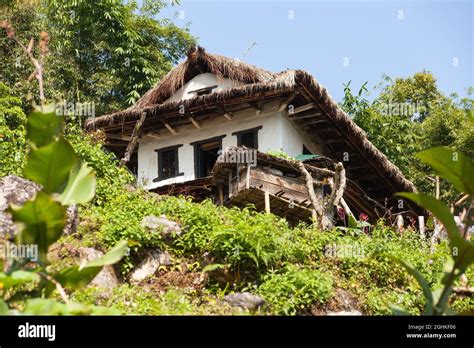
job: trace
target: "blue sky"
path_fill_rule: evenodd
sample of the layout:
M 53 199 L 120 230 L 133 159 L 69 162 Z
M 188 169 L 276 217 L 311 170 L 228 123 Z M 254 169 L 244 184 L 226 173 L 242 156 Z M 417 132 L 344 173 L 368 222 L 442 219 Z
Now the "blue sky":
M 398 1 L 357 0 L 295 1 L 263 0 L 258 1 L 242 0 L 206 0 L 181 0 L 181 4 L 163 11 L 162 16 L 171 18 L 179 27 L 189 23 L 191 32 L 207 51 L 240 59 L 254 41 L 256 45 L 245 55 L 244 61 L 275 72 L 287 69 L 303 69 L 308 71 L 321 83 L 326 86 L 337 101 L 341 100 L 343 93 L 342 84 L 352 80 L 351 85 L 355 91 L 367 80 L 370 88 L 381 81 L 383 73 L 393 77 L 405 77 L 424 69 L 433 72 L 442 91 L 447 94 L 455 92 L 462 96 L 466 95 L 466 88 L 474 85 L 473 68 L 474 46 L 473 42 L 474 0 L 420 0 Z

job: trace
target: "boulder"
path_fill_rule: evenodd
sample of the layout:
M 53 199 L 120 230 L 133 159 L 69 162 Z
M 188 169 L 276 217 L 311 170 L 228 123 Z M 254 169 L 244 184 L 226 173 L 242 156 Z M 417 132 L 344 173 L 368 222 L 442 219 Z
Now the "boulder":
M 258 296 L 252 294 L 248 292 L 241 293 L 235 293 L 224 296 L 224 301 L 230 305 L 230 306 L 244 308 L 242 309 L 254 310 L 259 308 L 265 304 L 265 300 Z
M 159 217 L 152 215 L 150 215 L 143 218 L 141 223 L 142 227 L 152 232 L 158 232 L 166 236 L 174 235 L 178 236 L 182 233 L 181 226 L 177 223 L 167 219 L 165 215 L 162 215 Z
M 130 282 L 139 282 L 155 274 L 159 267 L 163 265 L 166 266 L 171 264 L 170 255 L 165 251 L 157 250 L 153 250 L 145 253 L 145 257 L 130 275 Z
M 119 282 L 112 265 L 105 265 L 102 269 L 91 282 L 88 286 L 94 286 L 104 288 L 113 288 L 119 284 Z M 81 263 L 86 263 L 93 260 L 97 259 L 103 256 L 103 253 L 92 248 L 81 247 L 76 250 L 78 254 L 81 259 Z
M 4 236 L 13 237 L 16 231 L 16 227 L 12 220 L 11 215 L 5 211 L 10 204 L 22 206 L 27 201 L 34 197 L 37 192 L 41 190 L 41 186 L 31 181 L 14 175 L 9 175 L 0 179 L 0 233 Z
M 21 177 L 13 175 L 0 178 L 0 237 L 12 238 L 16 232 L 16 227 L 10 214 L 6 210 L 10 204 L 21 206 L 34 197 L 38 191 L 42 189 L 41 185 Z M 72 205 L 67 208 L 67 222 L 63 232 L 67 234 L 75 232 L 79 221 L 77 206 Z

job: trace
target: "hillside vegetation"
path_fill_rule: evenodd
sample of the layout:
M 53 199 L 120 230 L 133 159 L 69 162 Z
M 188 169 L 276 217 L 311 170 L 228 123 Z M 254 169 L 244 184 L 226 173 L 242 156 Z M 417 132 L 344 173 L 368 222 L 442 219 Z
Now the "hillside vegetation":
M 449 257 L 449 244 L 445 241 L 432 247 L 413 230 L 407 229 L 401 234 L 384 225 L 384 221 L 364 230 L 332 230 L 322 232 L 303 224 L 294 228 L 289 227 L 285 220 L 274 215 L 255 212 L 251 207 L 243 209 L 216 206 L 210 201 L 195 203 L 184 197 L 161 196 L 133 187 L 133 176 L 125 169 L 119 166 L 113 154 L 103 152 L 99 135 L 88 136 L 72 125 L 65 134 L 78 155 L 96 173 L 97 185 L 94 200 L 79 207 L 79 223 L 76 232 L 61 237 L 50 250 L 51 269 L 58 269 L 75 263 L 77 248 L 88 247 L 105 252 L 122 240 L 129 240 L 130 254 L 114 267 L 121 281 L 116 287 L 104 289 L 92 285 L 69 292 L 73 301 L 107 307 L 119 313 L 154 314 L 324 314 L 334 311 L 359 311 L 365 314 L 391 314 L 390 305 L 394 304 L 405 308 L 412 314 L 420 314 L 425 304 L 421 289 L 415 279 L 388 256 L 394 256 L 410 263 L 419 270 L 433 289 L 441 284 L 444 263 Z M 168 263 L 159 267 L 155 274 L 137 282 L 130 281 L 130 274 L 150 250 L 166 251 L 170 258 Z M 228 305 L 223 296 L 235 292 L 249 292 L 264 299 L 266 304 L 258 309 L 246 310 Z M 15 156 L 1 156 L 3 175 L 21 172 L 25 148 L 17 145 L 14 149 Z M 151 228 L 143 223 L 147 218 L 164 216 L 180 225 L 180 232 L 168 234 L 163 230 Z M 19 113 L 15 127 L 4 122 L 0 125 L 5 132 L 17 132 L 15 139 L 21 144 L 25 144 L 24 117 Z M 470 297 L 457 297 L 450 306 L 455 310 L 462 313 L 472 313 L 474 303 Z M 466 272 L 472 286 L 473 272 L 472 267 Z M 24 299 L 19 298 L 15 305 L 21 309 Z M 14 108 L 15 98 L 9 104 Z M 53 296 L 61 299 L 56 291 Z
M 83 115 L 30 112 L 37 105 L 66 101 L 72 105 L 93 103 L 92 117 L 128 107 L 153 86 L 183 57 L 188 47 L 196 42 L 188 27 L 178 28 L 168 19 L 156 20 L 167 1 L 126 1 L 6 0 L 0 6 L 0 183 L 17 176 L 31 179 L 37 189 L 22 207 L 11 204 L 0 194 L 0 229 L 6 212 L 11 213 L 19 231 L 15 239 L 41 245 L 41 261 L 35 264 L 25 259 L 12 263 L 0 254 L 0 314 L 136 314 L 157 315 L 180 314 L 319 315 L 341 313 L 384 315 L 404 310 L 410 314 L 474 314 L 472 291 L 452 293 L 452 286 L 472 289 L 474 285 L 474 244 L 461 236 L 448 207 L 458 214 L 467 208 L 464 221 L 472 221 L 474 192 L 472 162 L 474 155 L 474 89 L 468 89 L 466 98 L 441 93 L 432 74 L 426 70 L 404 78 L 386 78 L 375 90 L 378 94 L 371 102 L 366 99 L 368 92 L 365 83 L 355 95 L 347 84 L 341 106 L 374 144 L 417 186 L 421 194 L 407 197 L 428 208 L 433 215 L 427 222 L 429 235 L 435 226 L 433 216 L 446 227 L 449 237 L 433 244 L 409 226 L 399 233 L 383 219 L 372 226 L 321 231 L 305 223 L 291 228 L 283 218 L 270 214 L 258 213 L 250 206 L 244 209 L 217 206 L 210 201 L 195 203 L 190 198 L 161 196 L 136 187 L 134 176 L 104 149 L 104 133 L 86 134 L 82 129 Z M 420 151 L 437 147 L 437 167 L 419 157 Z M 113 285 L 91 281 L 98 274 L 107 274 Z M 453 153 L 465 155 L 460 162 L 441 162 Z M 436 177 L 440 177 L 440 200 L 428 197 L 435 192 Z M 0 245 L 13 238 L 6 231 L 0 230 Z M 147 267 L 153 271 L 140 278 L 136 273 Z M 40 170 L 45 163 L 54 164 L 55 170 Z

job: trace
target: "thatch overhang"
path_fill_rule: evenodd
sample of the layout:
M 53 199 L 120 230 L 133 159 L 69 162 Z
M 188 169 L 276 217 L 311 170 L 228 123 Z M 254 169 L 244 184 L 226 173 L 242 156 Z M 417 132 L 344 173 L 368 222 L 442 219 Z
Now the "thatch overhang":
M 325 87 L 306 71 L 300 70 L 289 70 L 278 73 L 272 73 L 254 66 L 226 57 L 206 53 L 201 47 L 188 52 L 188 59 L 166 75 L 158 85 L 143 96 L 134 106 L 122 111 L 88 120 L 85 128 L 90 131 L 100 129 L 106 133 L 111 145 L 116 152 L 125 147 L 142 112 L 147 114 L 141 132 L 158 132 L 170 126 L 176 129 L 183 125 L 191 124 L 192 120 L 205 124 L 206 120 L 220 117 L 225 113 L 234 113 L 242 109 L 254 108 L 257 112 L 263 103 L 280 100 L 283 106 L 292 105 L 295 112 L 286 116 L 317 145 L 323 146 L 325 155 L 345 165 L 348 178 L 352 180 L 371 197 L 381 204 L 393 205 L 397 202 L 392 194 L 402 191 L 415 192 L 416 188 L 388 158 L 371 143 L 362 129 L 358 127 L 331 97 Z M 195 76 L 207 72 L 243 83 L 242 86 L 174 102 L 165 101 Z M 418 213 L 423 211 L 412 205 Z

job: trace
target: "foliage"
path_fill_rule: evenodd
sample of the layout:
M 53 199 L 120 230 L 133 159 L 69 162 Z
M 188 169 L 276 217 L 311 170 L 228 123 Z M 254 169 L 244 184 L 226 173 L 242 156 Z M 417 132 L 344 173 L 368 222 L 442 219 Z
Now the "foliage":
M 443 287 L 432 291 L 429 284 L 420 272 L 407 261 L 400 259 L 396 259 L 418 282 L 422 288 L 426 302 L 424 314 L 429 315 L 440 315 L 452 312 L 448 305 L 449 296 L 451 295 L 454 282 L 461 276 L 474 261 L 474 243 L 464 237 L 468 232 L 469 228 L 473 226 L 472 219 L 474 215 L 474 185 L 470 179 L 474 174 L 474 166 L 470 159 L 460 153 L 442 147 L 430 149 L 418 154 L 419 158 L 433 168 L 438 175 L 450 181 L 456 189 L 468 195 L 472 201 L 466 215 L 461 233 L 448 207 L 443 203 L 430 196 L 419 193 L 402 193 L 401 196 L 408 198 L 432 212 L 446 230 L 451 244 L 452 256 L 445 265 L 444 274 L 442 281 Z M 395 308 L 396 313 L 407 313 L 402 310 Z
M 380 92 L 371 103 L 365 97 L 368 93 L 365 83 L 355 96 L 351 91 L 349 82 L 344 89 L 345 94 L 341 106 L 366 133 L 369 140 L 389 158 L 416 186 L 420 191 L 428 194 L 434 192 L 434 185 L 432 181 L 426 180 L 426 176 L 430 169 L 416 157 L 416 153 L 424 149 L 439 146 L 448 146 L 464 153 L 474 159 L 474 118 L 472 110 L 473 104 L 473 89 L 468 89 L 468 96 L 460 100 L 455 94 L 449 97 L 442 94 L 438 89 L 434 76 L 429 72 L 423 71 L 406 78 L 400 78 L 392 79 L 386 76 L 383 83 L 378 86 Z M 457 194 L 452 185 L 446 181 L 441 181 L 440 185 L 441 199 L 452 202 L 456 199 Z
M 25 133 L 26 117 L 21 108 L 21 100 L 13 95 L 11 89 L 4 84 L 0 82 L 0 177 L 10 174 L 20 174 L 25 161 L 26 149 Z
M 318 270 L 307 268 L 302 268 L 292 265 L 287 265 L 281 273 L 270 273 L 264 276 L 263 283 L 259 286 L 258 291 L 271 305 L 276 314 L 289 315 L 301 311 L 316 302 L 323 303 L 331 296 L 332 278 Z
M 21 207 L 11 205 L 8 210 L 19 228 L 15 238 L 17 246 L 30 245 L 38 248 L 38 260 L 32 260 L 27 257 L 16 258 L 8 269 L 0 274 L 0 282 L 3 298 L 15 304 L 15 299 L 24 292 L 28 294 L 34 291 L 37 295 L 48 297 L 55 288 L 65 297 L 63 286 L 72 289 L 87 285 L 98 273 L 103 266 L 115 263 L 121 259 L 127 247 L 127 242 L 123 241 L 102 258 L 88 262 L 84 265 L 67 268 L 57 273 L 50 273 L 47 267 L 49 263 L 47 255 L 49 247 L 60 238 L 66 223 L 66 209 L 68 204 L 83 204 L 91 200 L 95 190 L 95 177 L 91 172 L 77 157 L 71 146 L 61 134 L 61 119 L 53 112 L 34 111 L 27 119 L 27 139 L 31 145 L 23 175 L 41 185 L 43 189 Z M 23 310 L 26 314 L 78 314 L 91 313 L 96 310 L 80 304 L 72 304 L 64 297 L 66 304 L 58 303 L 50 299 L 38 298 L 27 298 Z M 2 299 L 1 306 L 6 314 L 9 310 L 7 304 Z M 23 289 L 24 284 L 32 285 L 30 289 Z
M 274 150 L 270 150 L 266 152 L 268 154 L 272 156 L 273 156 L 284 159 L 289 160 L 294 160 L 294 158 L 289 155 L 281 149 L 278 149 Z
M 40 31 L 47 31 L 52 38 L 50 46 L 50 54 L 45 64 L 56 68 L 46 70 L 46 96 L 51 100 L 65 100 L 69 102 L 94 102 L 96 106 L 95 111 L 100 114 L 128 106 L 134 102 L 172 68 L 184 54 L 188 48 L 194 41 L 187 28 L 181 29 L 166 19 L 156 19 L 161 9 L 167 5 L 164 1 L 146 2 L 140 7 L 136 1 L 111 0 L 89 1 L 46 0 L 37 2 L 11 1 L 7 7 L 4 6 L 0 20 L 7 19 L 17 31 L 17 35 L 22 42 L 27 42 Z M 24 81 L 24 67 L 28 64 L 21 55 L 19 49 L 3 35 L 0 35 L 0 70 L 5 71 L 4 82 L 10 86 L 17 86 L 24 96 L 33 88 Z

